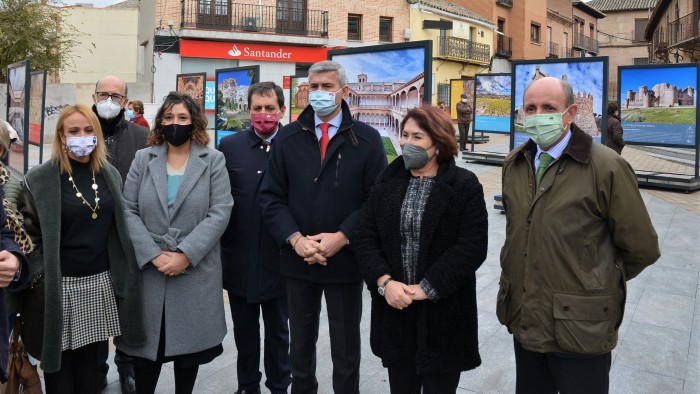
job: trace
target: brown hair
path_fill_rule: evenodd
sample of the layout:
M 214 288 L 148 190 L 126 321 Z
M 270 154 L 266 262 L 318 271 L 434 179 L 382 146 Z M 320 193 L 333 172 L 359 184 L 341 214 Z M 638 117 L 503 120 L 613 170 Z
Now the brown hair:
M 191 138 L 191 140 L 197 143 L 201 146 L 207 146 L 209 142 L 209 136 L 206 131 L 207 125 L 207 120 L 200 103 L 195 102 L 190 95 L 178 92 L 170 92 L 166 97 L 162 105 L 156 115 L 153 130 L 149 135 L 147 142 L 149 146 L 160 145 L 164 144 L 163 127 L 162 121 L 167 112 L 169 112 L 174 105 L 179 104 L 183 104 L 190 114 L 192 121 L 193 128 Z
M 617 112 L 619 108 L 616 102 L 609 102 L 608 104 L 607 113 L 608 115 L 612 115 L 616 112 Z
M 92 128 L 97 138 L 97 143 L 95 148 L 90 154 L 90 165 L 92 170 L 97 173 L 108 164 L 106 148 L 100 123 L 93 111 L 88 107 L 81 104 L 66 107 L 59 116 L 57 122 L 53 145 L 51 158 L 58 163 L 62 173 L 69 173 L 72 171 L 67 152 L 61 138 L 64 132 L 63 125 L 66 118 L 78 112 L 85 117 Z
M 142 101 L 138 100 L 134 100 L 129 103 L 130 104 L 132 105 L 135 112 L 135 113 L 142 114 L 144 113 L 144 105 Z
M 450 118 L 444 111 L 436 107 L 428 106 L 414 108 L 408 110 L 401 123 L 400 128 L 402 133 L 407 119 L 413 119 L 421 130 L 425 131 L 431 138 L 438 151 L 437 158 L 437 162 L 441 163 L 446 161 L 458 154 L 458 145 L 456 141 L 454 127 Z

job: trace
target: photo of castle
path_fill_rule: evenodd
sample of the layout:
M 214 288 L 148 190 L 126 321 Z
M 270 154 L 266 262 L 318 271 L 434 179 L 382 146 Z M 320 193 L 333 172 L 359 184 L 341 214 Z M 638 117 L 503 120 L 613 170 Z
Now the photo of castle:
M 421 48 L 402 48 L 400 49 L 342 54 L 331 54 L 331 60 L 341 63 L 347 72 L 349 91 L 344 98 L 349 105 L 353 118 L 364 122 L 377 129 L 382 136 L 390 139 L 395 149 L 399 151 L 399 132 L 400 124 L 408 109 L 423 105 L 425 97 L 425 72 L 424 68 L 425 50 Z
M 694 145 L 697 119 L 697 90 L 698 70 L 697 66 L 667 66 L 621 67 L 619 71 L 619 93 L 620 116 L 626 142 L 673 145 Z
M 522 96 L 528 83 L 548 76 L 559 78 L 570 83 L 574 92 L 574 102 L 577 107 L 577 113 L 574 123 L 580 128 L 591 136 L 600 138 L 601 134 L 600 125 L 596 118 L 605 112 L 603 108 L 602 91 L 603 72 L 602 63 L 590 62 L 569 65 L 565 63 L 557 64 L 527 65 L 533 68 L 531 72 L 517 73 L 516 78 L 518 90 L 515 97 L 516 103 L 516 116 L 515 121 L 516 127 L 521 127 L 524 119 Z M 592 67 L 589 74 L 581 68 L 585 65 Z M 523 78 L 523 74 L 528 76 Z M 523 88 L 518 89 L 519 85 Z

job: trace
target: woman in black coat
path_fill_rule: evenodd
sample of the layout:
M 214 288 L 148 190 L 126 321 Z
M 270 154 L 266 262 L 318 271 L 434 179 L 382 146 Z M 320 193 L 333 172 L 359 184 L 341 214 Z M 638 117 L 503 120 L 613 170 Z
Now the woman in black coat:
M 487 216 L 482 186 L 474 174 L 456 166 L 454 158 L 458 149 L 450 119 L 440 109 L 427 107 L 409 110 L 401 125 L 401 143 L 403 155 L 395 160 L 378 178 L 368 203 L 353 246 L 364 278 L 372 295 L 371 330 L 370 340 L 373 353 L 382 359 L 383 365 L 388 368 L 391 392 L 396 393 L 437 393 L 456 393 L 461 372 L 479 366 L 475 272 L 485 259 L 487 248 Z

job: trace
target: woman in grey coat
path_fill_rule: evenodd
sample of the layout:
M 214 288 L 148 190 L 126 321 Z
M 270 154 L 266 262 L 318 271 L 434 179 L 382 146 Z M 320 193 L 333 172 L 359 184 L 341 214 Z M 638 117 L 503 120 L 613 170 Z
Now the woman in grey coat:
M 117 348 L 135 357 L 135 382 L 138 393 L 154 393 L 162 363 L 174 361 L 176 393 L 191 393 L 196 379 L 199 365 L 209 362 L 222 353 L 222 342 L 226 332 L 223 299 L 219 240 L 227 225 L 233 203 L 224 157 L 220 152 L 207 147 L 209 140 L 206 130 L 207 121 L 200 106 L 188 95 L 170 92 L 156 116 L 154 129 L 147 140 L 150 147 L 137 152 L 125 183 L 124 194 L 127 222 L 144 285 L 143 312 L 145 317 L 146 341 L 145 346 L 133 347 L 117 341 Z

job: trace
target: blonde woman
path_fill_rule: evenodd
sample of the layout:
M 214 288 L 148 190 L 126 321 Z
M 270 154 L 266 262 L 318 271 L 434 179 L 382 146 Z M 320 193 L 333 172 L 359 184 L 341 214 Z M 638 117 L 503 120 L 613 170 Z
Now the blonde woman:
M 25 183 L 18 202 L 20 212 L 24 215 L 26 229 L 35 245 L 35 250 L 30 256 L 33 292 L 43 288 L 44 295 L 28 306 L 26 301 L 23 313 L 27 346 L 31 355 L 41 360 L 47 393 L 99 393 L 99 349 L 112 336 L 120 337 L 123 341 L 137 345 L 145 341 L 141 310 L 141 286 L 132 246 L 128 235 L 121 195 L 121 177 L 117 170 L 108 163 L 100 123 L 88 106 L 76 105 L 65 108 L 58 119 L 51 160 L 31 169 L 25 177 Z

